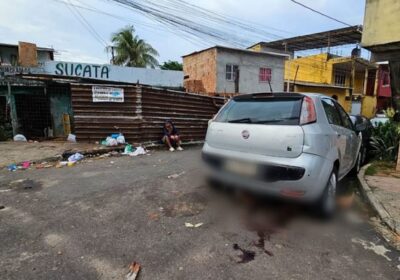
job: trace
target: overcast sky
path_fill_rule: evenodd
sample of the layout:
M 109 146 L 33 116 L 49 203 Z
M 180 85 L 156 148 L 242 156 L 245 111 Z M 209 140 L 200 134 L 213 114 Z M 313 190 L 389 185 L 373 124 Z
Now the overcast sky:
M 33 42 L 42 47 L 53 47 L 57 52 L 56 60 L 97 63 L 108 63 L 110 58 L 104 49 L 104 45 L 96 40 L 73 15 L 61 0 L 0 0 L 0 42 L 15 44 L 19 41 Z M 200 6 L 221 13 L 227 14 L 241 20 L 254 21 L 265 26 L 280 29 L 286 32 L 270 31 L 279 35 L 288 37 L 343 27 L 340 23 L 335 22 L 296 5 L 289 0 L 248 0 L 244 1 L 234 0 L 186 0 Z M 131 10 L 116 5 L 107 0 L 70 0 L 77 5 L 91 7 L 120 16 L 119 19 L 86 10 L 80 9 L 81 13 L 105 41 L 109 42 L 112 33 L 127 25 L 134 25 L 138 35 L 157 49 L 160 55 L 159 61 L 174 60 L 181 61 L 181 56 L 212 45 L 206 42 L 195 44 L 164 30 L 160 25 L 149 20 Z M 341 20 L 353 25 L 362 24 L 365 5 L 365 0 L 298 0 L 301 2 Z

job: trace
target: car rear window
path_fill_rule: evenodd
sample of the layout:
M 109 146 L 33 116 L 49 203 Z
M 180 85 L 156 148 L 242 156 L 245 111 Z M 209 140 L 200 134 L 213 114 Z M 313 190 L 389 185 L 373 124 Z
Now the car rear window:
M 232 100 L 220 111 L 215 120 L 216 122 L 237 123 L 262 124 L 275 125 L 298 125 L 299 121 L 302 102 L 302 98 L 265 98 L 263 99 L 254 99 Z

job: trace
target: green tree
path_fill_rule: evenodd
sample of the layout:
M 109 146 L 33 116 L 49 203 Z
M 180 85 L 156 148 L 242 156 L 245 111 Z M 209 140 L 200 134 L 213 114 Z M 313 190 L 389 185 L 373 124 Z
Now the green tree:
M 171 70 L 182 71 L 183 69 L 183 64 L 177 61 L 173 61 L 169 60 L 168 61 L 163 63 L 160 67 L 163 70 Z
M 114 64 L 126 66 L 131 67 L 149 67 L 154 68 L 158 66 L 158 62 L 156 58 L 159 54 L 152 46 L 141 39 L 136 35 L 134 35 L 135 30 L 133 26 L 128 26 L 111 35 L 111 40 L 113 44 L 112 48 L 115 50 Z

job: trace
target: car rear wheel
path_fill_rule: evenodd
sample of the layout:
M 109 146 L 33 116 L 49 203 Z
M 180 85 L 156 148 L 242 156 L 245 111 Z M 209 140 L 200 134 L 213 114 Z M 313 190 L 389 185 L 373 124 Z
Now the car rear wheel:
M 319 214 L 324 218 L 330 218 L 334 215 L 336 208 L 336 196 L 337 178 L 337 174 L 336 169 L 334 169 L 331 174 L 326 187 L 318 205 Z

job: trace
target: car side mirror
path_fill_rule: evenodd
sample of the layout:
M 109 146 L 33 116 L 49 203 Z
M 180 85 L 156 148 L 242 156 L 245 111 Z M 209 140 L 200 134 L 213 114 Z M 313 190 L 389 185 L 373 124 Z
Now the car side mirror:
M 355 130 L 356 132 L 360 132 L 364 130 L 365 130 L 365 128 L 364 124 L 360 123 L 362 124 L 358 124 L 354 125 Z

